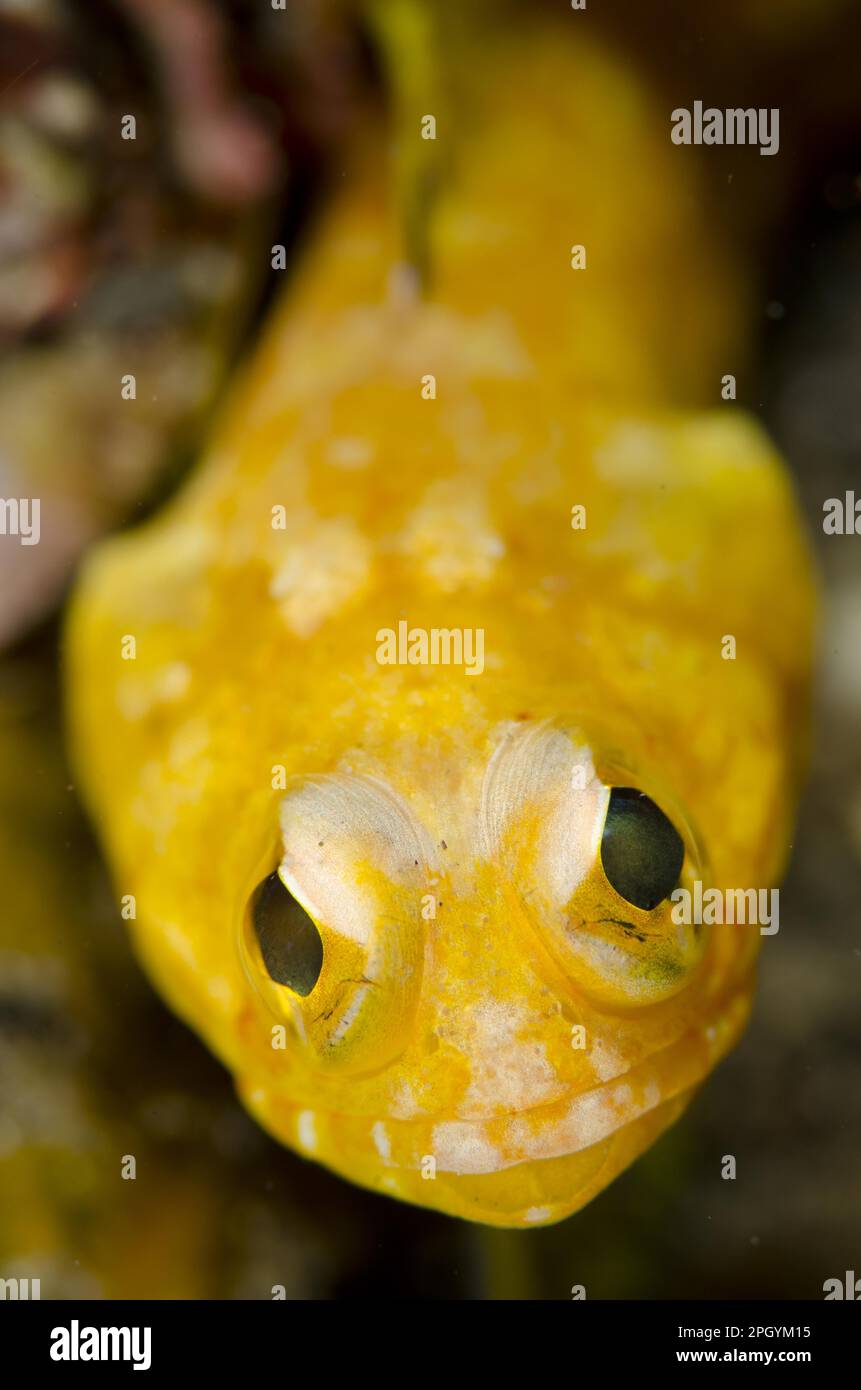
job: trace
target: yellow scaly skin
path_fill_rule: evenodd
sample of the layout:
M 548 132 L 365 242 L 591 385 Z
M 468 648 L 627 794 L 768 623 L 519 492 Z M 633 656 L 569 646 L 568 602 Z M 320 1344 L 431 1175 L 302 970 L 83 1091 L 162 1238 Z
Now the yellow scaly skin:
M 233 1071 L 243 1102 L 280 1141 L 366 1187 L 473 1220 L 513 1227 L 556 1221 L 582 1206 L 668 1126 L 741 1030 L 750 1006 L 758 927 L 676 928 L 666 901 L 649 914 L 624 903 L 607 881 L 598 855 L 609 784 L 638 785 L 663 807 L 687 842 L 683 882 L 742 888 L 772 885 L 784 860 L 803 750 L 812 607 L 809 559 L 781 463 L 755 423 L 719 400 L 720 373 L 731 369 L 735 298 L 663 119 L 629 75 L 578 38 L 535 22 L 509 38 L 485 36 L 458 116 L 439 126 L 455 153 L 429 235 L 430 284 L 422 297 L 402 273 L 381 145 L 366 142 L 189 484 L 153 523 L 99 547 L 85 566 L 68 628 L 70 723 L 80 781 L 111 858 L 118 893 L 136 897 L 135 946 L 160 991 Z M 250 893 L 277 865 L 324 938 L 323 973 L 306 999 L 268 979 L 248 918 Z M 486 669 L 377 663 L 377 634 L 405 619 L 412 628 L 483 629 Z M 570 244 L 586 244 L 587 269 L 570 269 Z M 573 505 L 586 506 L 586 529 L 570 528 Z M 737 660 L 721 659 L 725 635 L 736 637 Z M 436 399 L 422 397 L 421 377 L 436 376 Z

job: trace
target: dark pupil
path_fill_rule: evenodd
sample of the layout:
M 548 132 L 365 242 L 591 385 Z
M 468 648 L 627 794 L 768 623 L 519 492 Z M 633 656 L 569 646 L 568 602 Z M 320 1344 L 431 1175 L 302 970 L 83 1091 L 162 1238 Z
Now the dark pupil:
M 277 873 L 273 872 L 259 884 L 253 895 L 251 905 L 252 921 L 267 972 L 274 982 L 287 986 L 301 996 L 309 995 L 318 981 L 323 961 L 323 943 L 314 922 L 281 882 Z
M 684 845 L 673 825 L 655 803 L 636 788 L 612 788 L 602 839 L 601 858 L 605 874 L 613 888 L 628 902 L 646 911 L 651 911 L 673 891 L 678 883 L 684 858 Z

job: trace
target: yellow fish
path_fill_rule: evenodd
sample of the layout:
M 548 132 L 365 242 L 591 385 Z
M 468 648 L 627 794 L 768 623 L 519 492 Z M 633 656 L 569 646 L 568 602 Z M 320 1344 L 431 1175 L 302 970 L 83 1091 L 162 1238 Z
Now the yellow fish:
M 680 920 L 680 896 L 773 885 L 785 858 L 804 749 L 813 602 L 809 556 L 783 466 L 756 424 L 720 395 L 722 375 L 742 360 L 732 338 L 741 296 L 691 193 L 692 164 L 670 143 L 668 117 L 609 55 L 536 20 L 520 31 L 488 32 L 435 114 L 441 188 L 428 218 L 425 283 L 406 269 L 381 139 L 367 135 L 190 482 L 152 523 L 98 547 L 85 565 L 68 627 L 70 723 L 76 761 L 142 961 L 165 997 L 233 1071 L 242 1101 L 277 1139 L 370 1189 L 501 1227 L 538 1225 L 564 1218 L 600 1191 L 671 1123 L 745 1024 L 761 927 Z

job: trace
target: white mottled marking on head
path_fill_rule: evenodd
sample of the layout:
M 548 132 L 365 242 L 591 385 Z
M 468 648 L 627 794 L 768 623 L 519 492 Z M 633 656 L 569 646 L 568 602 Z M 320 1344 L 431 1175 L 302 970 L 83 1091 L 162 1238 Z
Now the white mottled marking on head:
M 482 1125 L 476 1122 L 449 1121 L 438 1124 L 433 1128 L 432 1141 L 433 1152 L 439 1170 L 461 1174 L 475 1174 L 495 1171 L 502 1166 L 499 1150 L 487 1138 Z
M 535 1224 L 547 1221 L 551 1215 L 551 1208 L 544 1206 L 539 1207 L 530 1207 L 524 1214 L 524 1222 L 531 1224 Z
M 499 1000 L 489 996 L 481 1000 L 470 1012 L 469 1044 L 471 1064 L 471 1081 L 463 1100 L 472 1109 L 481 1113 L 510 1112 L 527 1109 L 558 1099 L 564 1087 L 548 1060 L 544 1046 L 528 1034 L 530 1017 L 526 1009 L 510 1001 Z
M 628 1063 L 623 1054 L 609 1044 L 604 1039 L 596 1037 L 592 1039 L 588 1054 L 589 1060 L 596 1078 L 600 1082 L 611 1080 L 628 1069 Z
M 373 1126 L 371 1130 L 371 1135 L 375 1146 L 380 1156 L 384 1161 L 388 1161 L 391 1156 L 391 1142 L 387 1131 L 385 1125 L 382 1121 L 377 1121 Z
M 373 442 L 368 438 L 356 436 L 340 436 L 329 441 L 326 448 L 326 461 L 331 465 L 346 471 L 355 471 L 365 468 L 374 457 L 375 449 Z
M 176 702 L 184 697 L 190 687 L 191 671 L 187 664 L 182 662 L 174 662 L 147 673 L 130 672 L 117 681 L 117 700 L 122 716 L 130 722 L 141 718 L 148 714 L 154 706 Z
M 268 590 L 288 627 L 299 638 L 308 638 L 327 620 L 339 612 L 365 589 L 369 580 L 371 564 L 371 546 L 350 518 L 312 519 L 306 514 L 297 518 L 284 531 L 273 533 L 281 538 L 283 557 L 273 570 Z
M 401 544 L 404 552 L 413 559 L 429 583 L 444 592 L 483 585 L 489 581 L 505 551 L 504 542 L 494 529 L 488 514 L 484 493 L 463 478 L 437 480 L 429 487 L 419 505 L 406 520 Z
M 169 923 L 162 926 L 163 937 L 166 943 L 184 963 L 198 969 L 199 963 L 192 942 L 184 931 L 174 923 Z
M 297 1135 L 300 1146 L 308 1152 L 315 1152 L 317 1147 L 316 1117 L 313 1111 L 306 1110 L 299 1113 L 297 1117 Z
M 237 993 L 231 981 L 222 976 L 212 976 L 207 981 L 207 993 L 224 1008 L 238 1003 Z
M 412 1119 L 425 1112 L 417 1102 L 411 1086 L 407 1080 L 403 1080 L 392 1094 L 389 1104 L 389 1108 L 392 1118 L 400 1120 Z
M 636 485 L 646 483 L 654 487 L 654 480 L 664 475 L 667 469 L 669 439 L 665 431 L 642 421 L 631 420 L 617 422 L 595 453 L 594 462 L 597 474 L 611 482 Z

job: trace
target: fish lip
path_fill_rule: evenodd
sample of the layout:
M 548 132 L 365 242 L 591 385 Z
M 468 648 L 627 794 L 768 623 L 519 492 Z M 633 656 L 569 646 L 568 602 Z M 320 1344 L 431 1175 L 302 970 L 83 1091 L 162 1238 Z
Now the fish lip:
M 438 1171 L 477 1175 L 536 1161 L 566 1157 L 600 1143 L 652 1111 L 700 1085 L 739 1036 L 749 1011 L 749 1001 L 743 997 L 733 1000 L 720 1030 L 713 1027 L 710 1018 L 688 1029 L 672 1043 L 640 1061 L 637 1066 L 584 1092 L 570 1092 L 558 1101 L 483 1119 L 440 1120 L 433 1124 L 433 1139 Z
M 460 1176 L 478 1176 L 514 1167 L 573 1155 L 600 1143 L 672 1097 L 672 1093 L 654 1089 L 638 1104 L 631 1102 L 630 1083 L 623 1077 L 581 1093 L 572 1092 L 560 1101 L 483 1120 L 441 1120 L 433 1128 L 433 1148 L 438 1170 Z M 557 1112 L 544 1117 L 544 1122 L 534 1128 L 530 1121 L 541 1121 L 541 1111 Z M 678 1090 L 689 1089 L 680 1083 Z
M 311 1146 L 295 1133 L 304 1114 L 331 1130 L 329 1146 L 341 1151 L 367 1155 L 369 1134 L 383 1135 L 373 1141 L 382 1170 L 421 1170 L 429 1154 L 436 1159 L 436 1171 L 456 1178 L 490 1174 L 520 1165 L 573 1155 L 605 1141 L 661 1106 L 694 1091 L 737 1040 L 750 1012 L 751 995 L 744 991 L 689 1027 L 669 1045 L 652 1053 L 629 1070 L 584 1092 L 570 1091 L 554 1102 L 481 1118 L 448 1118 L 424 1112 L 407 1117 L 383 1113 L 329 1111 L 295 1101 L 286 1106 L 293 1115 L 289 1140 L 283 1122 L 274 1124 L 265 1102 L 266 1092 L 251 1085 L 241 1088 L 245 1102 L 267 1128 L 306 1156 L 326 1161 L 316 1140 Z M 332 1163 L 335 1170 L 351 1176 L 349 1164 Z

